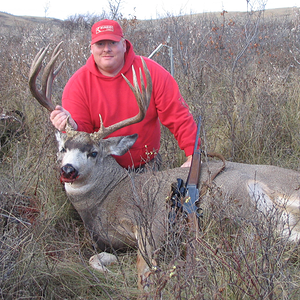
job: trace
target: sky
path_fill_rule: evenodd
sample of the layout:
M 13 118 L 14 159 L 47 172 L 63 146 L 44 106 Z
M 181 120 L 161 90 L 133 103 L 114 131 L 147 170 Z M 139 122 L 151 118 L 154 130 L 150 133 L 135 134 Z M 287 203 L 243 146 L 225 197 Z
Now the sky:
M 164 16 L 168 13 L 175 15 L 184 14 L 208 12 L 220 11 L 224 10 L 229 11 L 247 11 L 247 0 L 160 0 L 121 0 L 121 7 L 119 11 L 127 18 L 134 15 L 139 19 L 155 19 L 160 16 Z M 12 14 L 18 16 L 28 16 L 51 17 L 64 20 L 73 15 L 86 14 L 93 14 L 100 15 L 103 9 L 109 13 L 108 0 L 2 0 L 0 6 L 0 11 Z M 299 0 L 248 0 L 253 4 L 255 9 L 260 5 L 266 4 L 265 9 L 288 7 L 299 7 Z M 113 3 L 118 0 L 109 0 Z

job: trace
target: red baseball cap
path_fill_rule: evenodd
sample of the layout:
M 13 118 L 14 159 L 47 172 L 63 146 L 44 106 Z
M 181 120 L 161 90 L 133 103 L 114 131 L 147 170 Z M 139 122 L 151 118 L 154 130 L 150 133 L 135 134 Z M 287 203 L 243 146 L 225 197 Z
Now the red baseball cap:
M 92 36 L 91 44 L 93 44 L 99 41 L 104 40 L 110 40 L 114 41 L 119 42 L 123 36 L 123 32 L 121 27 L 117 22 L 113 20 L 109 20 L 105 19 L 98 22 L 93 25 L 91 30 Z

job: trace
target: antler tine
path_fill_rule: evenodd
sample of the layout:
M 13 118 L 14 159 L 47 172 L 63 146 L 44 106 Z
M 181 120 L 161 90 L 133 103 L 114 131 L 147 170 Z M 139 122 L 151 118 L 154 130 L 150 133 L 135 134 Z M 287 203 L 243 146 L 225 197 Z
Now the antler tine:
M 52 85 L 53 81 L 57 75 L 60 71 L 62 67 L 65 62 L 65 60 L 62 61 L 57 68 L 53 72 L 55 62 L 62 51 L 62 49 L 59 49 L 63 42 L 62 40 L 54 49 L 49 62 L 45 68 L 42 78 L 42 94 L 43 92 L 50 101 L 51 99 L 52 89 Z
M 142 81 L 142 86 L 141 84 L 143 95 L 146 95 L 146 97 L 142 97 L 142 98 L 145 102 L 144 103 L 144 107 L 146 107 L 146 111 L 147 110 L 149 106 L 152 93 L 152 81 L 150 73 L 145 62 L 143 58 L 141 58 L 146 78 L 147 84 L 147 89 L 145 89 L 145 87 L 143 77 L 140 69 L 140 77 Z
M 139 108 L 139 113 L 135 116 L 119 122 L 108 127 L 104 127 L 101 115 L 99 115 L 100 119 L 100 128 L 98 132 L 92 134 L 95 139 L 101 139 L 105 137 L 119 129 L 139 122 L 143 120 L 145 116 L 150 102 L 152 91 L 152 81 L 150 73 L 147 66 L 142 57 L 141 58 L 146 79 L 147 88 L 146 89 L 141 69 L 140 70 L 141 90 L 140 90 L 137 79 L 136 73 L 132 65 L 133 77 L 133 81 L 134 87 L 130 82 L 122 73 L 122 75 L 125 80 L 134 94 Z
M 29 74 L 29 84 L 30 90 L 32 94 L 40 103 L 42 105 L 48 109 L 48 110 L 52 111 L 51 106 L 47 107 L 44 102 L 45 101 L 42 96 L 40 92 L 38 90 L 36 86 L 36 79 L 40 71 L 42 66 L 41 65 L 49 47 L 49 45 L 45 48 L 41 48 L 35 57 L 31 65 L 31 66 Z
M 44 107 L 51 112 L 55 109 L 55 105 L 51 101 L 51 94 L 52 84 L 55 77 L 59 72 L 63 65 L 64 61 L 60 63 L 56 70 L 53 72 L 54 65 L 61 51 L 62 50 L 58 50 L 62 42 L 60 42 L 56 47 L 53 52 L 51 59 L 45 68 L 42 76 L 41 85 L 42 85 L 41 90 L 38 90 L 36 86 L 36 80 L 39 73 L 42 67 L 42 63 L 45 57 L 47 52 L 50 45 L 44 48 L 40 49 L 33 61 L 30 69 L 29 76 L 29 84 L 30 90 L 32 94 L 38 101 Z

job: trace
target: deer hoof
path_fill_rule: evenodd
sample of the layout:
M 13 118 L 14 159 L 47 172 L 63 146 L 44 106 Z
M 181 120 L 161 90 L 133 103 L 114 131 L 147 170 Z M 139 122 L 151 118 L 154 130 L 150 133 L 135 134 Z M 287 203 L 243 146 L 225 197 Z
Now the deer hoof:
M 89 265 L 93 268 L 103 273 L 107 272 L 111 272 L 105 267 L 107 266 L 117 262 L 117 259 L 115 255 L 104 252 L 102 252 L 102 253 L 94 255 L 89 259 Z

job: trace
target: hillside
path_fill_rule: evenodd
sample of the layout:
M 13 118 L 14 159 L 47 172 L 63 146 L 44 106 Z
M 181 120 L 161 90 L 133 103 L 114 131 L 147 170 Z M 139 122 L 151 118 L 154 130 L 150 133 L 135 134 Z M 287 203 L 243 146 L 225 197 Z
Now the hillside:
M 50 18 L 39 17 L 25 16 L 17 16 L 10 14 L 2 12 L 0 12 L 0 24 L 1 28 L 5 27 L 8 28 L 14 26 L 17 22 L 18 24 L 22 23 L 25 25 L 41 23 L 40 24 L 48 23 L 50 22 L 55 24 L 58 25 L 62 23 L 62 21 L 58 19 Z
M 20 23 L 29 24 L 40 23 L 42 24 L 51 22 L 57 25 L 61 24 L 63 21 L 58 19 L 52 18 L 39 17 L 27 16 L 18 16 L 10 14 L 3 12 L 0 11 L 0 23 L 1 27 L 10 27 L 14 25 L 16 23 Z M 264 16 L 270 16 L 275 15 L 279 17 L 291 15 L 295 8 L 289 7 L 291 8 L 282 8 L 266 10 L 264 14 L 266 15 Z M 242 14 L 246 14 L 242 12 L 228 12 L 229 17 L 233 15 L 235 16 L 239 14 L 244 15 Z M 202 13 L 205 14 L 219 16 L 221 12 L 215 12 L 213 13 Z

